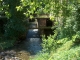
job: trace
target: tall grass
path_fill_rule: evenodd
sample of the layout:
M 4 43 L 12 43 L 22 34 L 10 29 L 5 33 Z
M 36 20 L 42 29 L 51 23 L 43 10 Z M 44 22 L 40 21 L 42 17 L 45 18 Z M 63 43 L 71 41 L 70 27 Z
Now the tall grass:
M 55 51 L 57 52 L 53 52 L 49 53 L 48 52 L 44 53 L 39 53 L 32 59 L 30 60 L 80 60 L 80 47 L 78 46 L 74 46 L 74 44 L 71 40 L 69 41 L 68 41 L 65 43 L 60 47 L 57 47 L 59 48 Z

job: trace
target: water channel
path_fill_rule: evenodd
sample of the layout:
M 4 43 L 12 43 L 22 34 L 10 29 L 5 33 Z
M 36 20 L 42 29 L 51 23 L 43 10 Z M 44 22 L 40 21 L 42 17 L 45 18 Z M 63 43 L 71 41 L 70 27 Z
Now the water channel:
M 36 25 L 35 24 L 31 24 L 31 27 L 32 29 L 28 29 L 27 33 L 26 33 L 26 39 L 22 41 L 24 41 L 14 46 L 15 46 L 9 49 L 2 52 L 0 52 L 0 54 L 2 58 L 0 58 L 1 60 L 13 60 L 14 59 L 14 60 L 20 60 L 21 58 L 22 60 L 29 60 L 31 56 L 33 59 L 36 54 L 42 50 L 42 47 L 41 47 L 41 38 L 40 38 L 39 29 L 35 29 L 33 27 L 36 27 Z M 14 54 L 12 55 L 12 54 Z M 2 54 L 2 55 L 1 54 Z M 4 55 L 4 56 L 3 56 Z M 16 59 L 17 58 L 17 59 Z
M 27 52 L 28 50 L 31 54 L 35 54 L 40 51 L 41 51 L 42 47 L 41 46 L 41 40 L 40 36 L 39 31 L 38 29 L 29 29 L 27 35 L 25 44 L 26 46 Z

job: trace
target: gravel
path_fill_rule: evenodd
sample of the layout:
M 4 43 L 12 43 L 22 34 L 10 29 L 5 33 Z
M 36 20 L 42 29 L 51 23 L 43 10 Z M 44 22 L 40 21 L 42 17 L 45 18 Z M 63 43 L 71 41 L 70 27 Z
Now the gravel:
M 6 51 L 0 52 L 0 60 L 23 60 L 21 58 L 17 56 L 19 54 L 13 50 L 9 50 L 11 51 Z

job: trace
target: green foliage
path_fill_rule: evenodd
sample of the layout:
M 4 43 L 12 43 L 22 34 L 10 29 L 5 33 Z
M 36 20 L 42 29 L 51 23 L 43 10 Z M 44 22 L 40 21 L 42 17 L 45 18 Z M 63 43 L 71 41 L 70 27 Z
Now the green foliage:
M 61 1 L 56 0 L 52 0 L 52 2 L 50 4 L 51 8 L 50 6 L 51 11 L 50 9 L 51 12 L 47 11 L 50 13 L 51 13 L 51 18 L 53 15 L 54 19 L 54 24 L 56 28 L 55 33 L 54 35 L 50 36 L 49 35 L 47 39 L 46 40 L 43 36 L 43 43 L 42 41 L 43 51 L 49 52 L 47 53 L 50 53 L 45 56 L 45 53 L 42 54 L 42 56 L 38 55 L 32 60 L 37 60 L 35 59 L 40 60 L 80 60 L 80 46 L 77 45 L 80 45 L 80 5 L 78 1 L 80 0 L 73 1 L 75 0 L 59 0 Z M 46 5 L 47 7 L 47 4 Z M 55 52 L 52 52 L 53 51 Z
M 63 51 L 65 51 L 71 49 L 74 45 L 73 41 L 71 40 L 69 41 L 67 41 L 64 43 L 58 48 L 57 49 L 58 52 Z
M 46 60 L 50 57 L 49 53 L 39 53 L 34 57 L 29 59 L 32 60 Z M 36 57 L 37 57 L 37 58 L 36 59 Z
M 36 55 L 32 60 L 75 60 L 73 59 L 78 60 L 80 59 L 80 46 L 79 48 L 80 44 L 79 46 L 74 46 L 74 43 L 70 40 L 71 41 L 66 41 L 66 43 L 65 43 L 60 47 L 58 47 L 57 51 L 49 53 L 43 53 L 43 52 Z
M 80 59 L 80 47 L 75 47 L 77 48 L 73 48 L 71 49 L 66 51 L 62 51 L 55 54 L 54 55 L 52 59 L 55 60 L 75 60 L 73 59 L 78 60 Z
M 0 13 L 3 9 L 2 2 L 4 0 L 0 0 Z
M 13 0 L 15 1 L 11 0 L 3 0 L 1 1 L 2 5 L 1 5 L 3 10 L 0 10 L 0 12 L 4 12 L 4 17 L 7 17 L 8 19 L 6 22 L 5 20 L 6 24 L 3 24 L 4 28 L 3 26 L 4 31 L 3 35 L 2 33 L 3 37 L 1 35 L 2 40 L 1 41 L 1 47 L 4 49 L 8 47 L 13 46 L 14 42 L 18 40 L 19 40 L 20 36 L 26 33 L 26 30 L 27 22 L 23 19 L 27 18 L 23 15 L 23 11 L 17 11 L 16 6 L 17 6 L 21 3 L 20 2 L 19 0 Z M 0 6 L 0 8 L 1 8 L 1 7 Z M 1 14 L 1 16 L 2 16 L 2 15 Z M 2 21 L 3 21 L 3 20 L 2 19 Z M 1 25 L 1 27 L 2 27 L 2 26 Z M 4 38 L 6 39 L 3 39 Z M 5 43 L 4 44 L 4 42 L 5 42 Z M 10 44 L 10 42 L 11 42 L 11 43 Z
M 53 36 L 49 35 L 51 36 L 47 36 L 49 37 L 46 39 L 45 38 L 43 35 L 42 43 L 43 51 L 47 51 L 47 52 L 51 51 L 55 51 L 57 47 L 57 42 L 58 41 L 54 40 Z
M 75 35 L 72 36 L 72 40 L 75 44 L 76 45 L 80 44 L 80 31 L 77 31 Z
M 29 0 L 0 0 L 0 12 L 5 12 L 5 14 L 8 19 L 6 23 L 6 24 L 3 25 L 5 26 L 4 29 L 5 30 L 4 35 L 3 33 L 5 39 L 2 40 L 5 41 L 9 43 L 10 40 L 13 44 L 14 42 L 12 41 L 18 40 L 18 37 L 26 32 L 27 21 L 26 23 L 25 19 L 30 18 L 32 19 L 36 15 L 42 14 L 46 14 L 50 15 L 49 18 L 50 16 L 50 20 L 51 18 L 53 22 L 54 19 L 54 27 L 56 27 L 55 34 L 51 36 L 47 36 L 49 37 L 47 39 L 43 38 L 43 44 L 42 42 L 43 50 L 48 52 L 53 51 L 55 51 L 58 47 L 59 45 L 59 47 L 63 45 L 65 46 L 64 44 L 69 40 L 73 39 L 71 40 L 75 42 L 78 40 L 80 40 L 80 36 L 79 38 L 80 34 L 79 35 L 80 27 L 79 29 L 80 25 L 80 4 L 76 4 L 78 3 L 78 0 L 76 1 L 72 0 L 68 1 L 70 0 L 66 1 L 68 0 L 47 0 L 49 1 L 43 0 L 33 0 L 35 1 Z M 8 43 L 3 44 L 5 43 L 1 43 L 1 47 L 2 45 L 5 48 L 11 46 L 9 45 L 11 44 L 7 45 L 6 44 Z M 68 43 L 72 44 L 72 42 L 68 42 L 67 45 Z M 69 49 L 70 47 L 72 45 L 69 45 Z M 64 59 L 66 58 L 64 55 Z M 60 45 L 61 43 L 62 45 Z M 6 45 L 6 47 L 4 46 Z
M 5 27 L 5 37 L 18 37 L 20 33 L 21 34 L 25 32 L 25 27 L 20 21 L 14 20 L 13 19 L 9 21 L 8 22 Z M 15 33 L 16 33 L 16 34 L 15 35 Z
M 0 38 L 0 50 L 3 50 L 12 46 L 14 46 L 15 41 L 16 39 L 15 38 L 11 40 L 10 39 Z

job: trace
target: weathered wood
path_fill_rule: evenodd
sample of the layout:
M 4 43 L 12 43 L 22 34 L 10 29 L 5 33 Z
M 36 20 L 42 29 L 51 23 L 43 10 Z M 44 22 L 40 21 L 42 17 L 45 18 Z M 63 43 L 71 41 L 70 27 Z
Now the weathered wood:
M 51 29 L 53 27 L 37 27 L 35 28 L 26 28 L 29 29 Z

